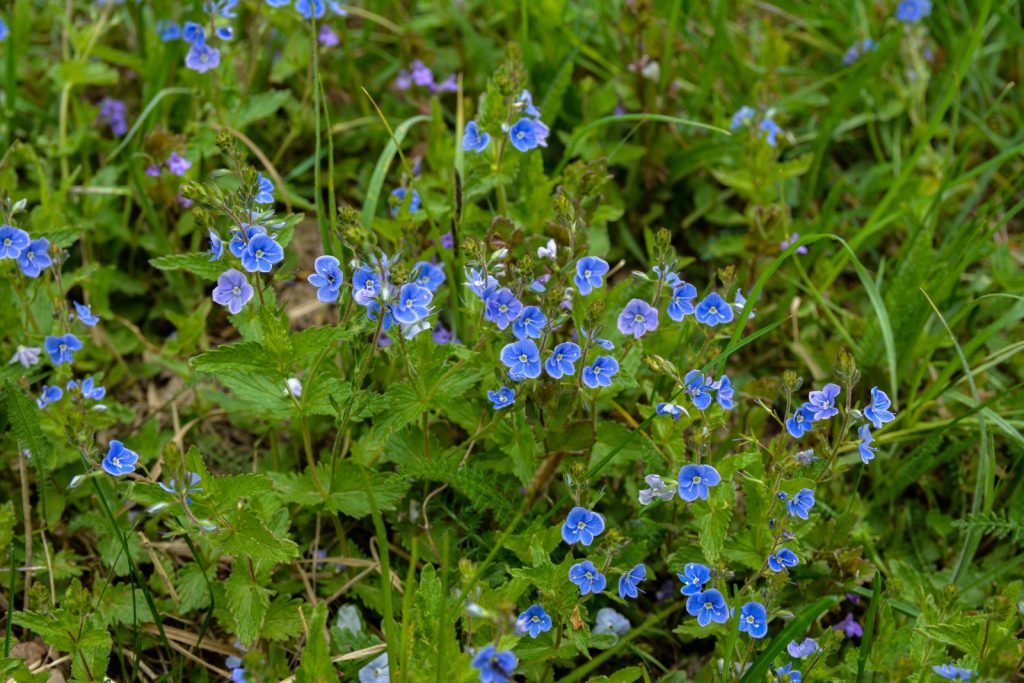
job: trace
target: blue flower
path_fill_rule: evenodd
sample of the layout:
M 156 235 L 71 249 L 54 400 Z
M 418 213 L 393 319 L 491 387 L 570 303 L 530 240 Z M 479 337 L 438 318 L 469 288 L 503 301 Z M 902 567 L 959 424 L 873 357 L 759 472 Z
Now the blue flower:
M 174 40 L 180 39 L 182 35 L 180 26 L 174 21 L 163 19 L 156 22 L 156 31 L 162 42 L 168 42 Z
M 641 299 L 632 299 L 618 316 L 617 326 L 620 332 L 625 335 L 632 334 L 637 340 L 648 332 L 654 331 L 658 326 L 658 310 L 654 308 Z
M 548 127 L 538 120 L 527 118 L 520 118 L 508 131 L 511 145 L 521 152 L 525 152 L 538 147 L 547 147 L 546 140 L 549 133 Z
M 4 224 L 0 227 L 0 259 L 17 259 L 25 248 L 29 246 L 30 238 L 27 232 L 19 228 L 14 227 L 10 225 Z
M 554 379 L 559 379 L 564 376 L 571 376 L 575 374 L 575 370 L 574 363 L 581 358 L 581 349 L 575 342 L 563 342 L 554 347 L 552 354 L 544 363 L 544 367 L 548 374 Z
M 381 290 L 381 279 L 377 272 L 370 266 L 362 265 L 353 275 L 353 298 L 357 304 L 364 306 L 368 306 L 375 301 Z
M 579 587 L 581 596 L 590 593 L 597 594 L 603 591 L 606 586 L 606 577 L 598 572 L 594 564 L 590 560 L 585 560 L 572 566 L 568 574 L 570 581 Z
M 713 622 L 724 623 L 728 620 L 729 612 L 726 602 L 721 592 L 715 589 L 708 590 L 692 594 L 687 598 L 686 609 L 689 614 L 696 617 L 699 625 L 704 628 Z
M 369 320 L 377 322 L 381 311 L 380 304 L 375 301 L 370 301 L 367 305 L 367 316 Z M 392 306 L 386 306 L 384 312 L 381 324 L 381 329 L 385 331 L 389 330 L 393 324 Z M 381 339 L 381 348 L 391 343 L 391 341 L 385 334 Z
M 484 294 L 489 291 L 493 291 L 499 284 L 498 280 L 493 276 L 488 274 L 485 279 L 483 271 L 467 268 L 465 272 L 466 286 L 477 296 L 482 299 L 489 298 Z
M 743 309 L 746 304 L 746 299 L 742 293 L 742 289 L 738 288 L 735 295 L 733 306 L 735 307 L 737 314 L 742 312 Z M 756 309 L 752 309 L 748 316 L 748 320 L 754 320 Z
M 512 651 L 497 651 L 494 645 L 488 645 L 476 653 L 470 664 L 479 671 L 480 683 L 505 683 L 510 680 L 518 663 L 518 659 Z
M 100 319 L 99 317 L 91 314 L 90 306 L 74 301 L 74 305 L 78 319 L 85 325 L 91 327 L 96 325 Z
M 215 303 L 226 306 L 231 314 L 238 314 L 244 305 L 251 300 L 254 294 L 254 289 L 248 282 L 245 275 L 235 269 L 229 269 L 218 277 L 217 285 L 212 292 L 212 298 Z
M 9 30 L 4 19 L 0 16 L 0 42 L 5 41 L 9 35 Z
M 492 403 L 493 409 L 500 409 L 508 407 L 514 404 L 515 398 L 515 389 L 508 387 L 502 387 L 495 391 L 487 391 L 487 397 Z
M 797 492 L 786 504 L 787 509 L 790 515 L 806 520 L 809 518 L 808 514 L 815 504 L 814 492 L 811 489 L 805 488 Z
M 413 281 L 420 286 L 434 292 L 446 281 L 446 276 L 443 269 L 439 266 L 427 261 L 420 261 L 415 264 L 412 271 L 413 275 Z
M 232 232 L 232 236 L 228 244 L 228 248 L 231 254 L 241 259 L 246 250 L 248 244 L 252 239 L 258 235 L 267 235 L 267 230 L 262 226 L 256 225 L 243 226 L 244 230 L 239 229 Z
M 176 490 L 178 485 L 175 479 L 171 479 L 168 485 L 158 481 L 158 486 L 165 492 L 175 496 L 184 496 L 186 505 L 191 505 L 191 495 L 203 492 L 203 488 L 199 486 L 201 479 L 200 474 L 190 471 L 187 475 L 188 481 L 184 483 L 181 491 Z M 151 507 L 148 511 L 153 511 Z M 240 667 L 231 667 L 235 669 Z
M 533 104 L 532 96 L 529 90 L 524 89 L 515 103 L 516 108 L 518 109 L 527 116 L 535 118 L 539 118 L 541 114 L 540 110 Z
M 392 216 L 397 216 L 404 205 L 407 193 L 406 188 L 400 187 L 395 189 L 391 192 L 391 196 L 397 199 L 397 203 L 392 206 L 390 212 Z M 421 198 L 417 190 L 413 189 L 409 200 L 408 213 L 414 213 L 422 207 Z
M 662 402 L 656 405 L 656 414 L 661 415 L 671 415 L 675 421 L 678 421 L 683 413 L 688 413 L 683 407 L 675 404 Z
M 654 266 L 652 270 L 659 280 L 663 280 L 666 286 L 674 290 L 682 287 L 684 283 L 676 272 L 669 271 L 669 268 L 674 267 L 674 262 L 666 266 L 664 276 L 663 274 L 661 266 Z M 694 297 L 696 293 L 694 289 Z
M 698 370 L 690 370 L 684 377 L 684 385 L 686 393 L 690 396 L 695 406 L 702 411 L 708 408 L 713 400 L 712 391 L 712 386 L 709 382 L 708 378 Z
M 390 675 L 389 668 L 388 653 L 385 651 L 361 668 L 358 673 L 359 683 L 390 683 Z M 273 0 L 266 0 L 270 2 Z
M 485 310 L 485 318 L 494 323 L 502 330 L 506 329 L 510 323 L 517 319 L 523 311 L 523 305 L 508 288 L 500 288 L 486 299 Z
M 806 638 L 801 643 L 797 643 L 795 640 L 790 642 L 787 646 L 787 651 L 790 656 L 799 659 L 807 657 L 815 653 L 820 649 L 816 641 L 811 638 Z
M 595 337 L 591 338 L 588 336 L 588 332 L 584 329 L 580 328 L 580 335 L 585 339 L 589 339 L 594 345 L 599 346 L 607 350 L 613 350 L 615 347 L 611 341 Z
M 664 482 L 661 476 L 657 474 L 648 474 L 643 478 L 650 488 L 642 489 L 638 492 L 639 501 L 641 505 L 648 505 L 652 502 L 654 498 L 665 501 L 671 500 L 675 495 L 677 486 L 675 482 L 671 483 Z
M 73 362 L 73 352 L 83 349 L 83 343 L 72 334 L 69 333 L 62 336 L 46 336 L 44 343 L 44 348 L 54 365 L 69 364 Z
M 793 416 L 786 420 L 786 430 L 795 438 L 800 438 L 805 434 L 813 429 L 814 409 L 808 404 L 804 404 L 796 410 Z
M 895 13 L 895 18 L 906 23 L 915 23 L 930 15 L 932 8 L 930 0 L 902 0 L 897 6 Z
M 80 392 L 83 399 L 100 400 L 106 395 L 106 389 L 101 386 L 96 386 L 94 377 L 90 376 L 84 380 L 81 384 L 74 380 L 69 381 L 67 385 L 67 390 L 69 393 Z
M 693 284 L 685 283 L 673 290 L 672 297 L 667 308 L 667 314 L 672 321 L 680 322 L 688 315 L 694 314 L 695 308 L 693 301 L 699 294 Z
M 274 264 L 278 263 L 284 259 L 284 253 L 282 247 L 270 236 L 263 234 L 258 234 L 250 240 L 241 257 L 243 267 L 250 272 L 270 272 Z
M 730 379 L 725 374 L 721 378 L 712 384 L 712 388 L 716 391 L 716 398 L 719 404 L 723 409 L 732 410 L 734 406 L 733 398 L 734 392 Z
M 610 386 L 612 382 L 612 377 L 619 371 L 619 365 L 615 358 L 608 356 L 599 356 L 591 366 L 587 366 L 583 368 L 582 377 L 583 383 L 590 388 L 595 389 L 601 386 Z
M 182 36 L 185 41 L 192 44 L 202 46 L 205 42 L 205 29 L 199 24 L 192 21 L 188 21 L 183 24 Z
M 972 670 L 955 666 L 951 663 L 940 665 L 936 665 L 932 667 L 934 673 L 947 680 L 955 680 L 968 681 L 973 678 L 976 672 Z
M 59 400 L 63 395 L 63 390 L 56 386 L 44 385 L 42 389 L 41 394 L 36 400 L 37 406 L 41 409 L 45 408 L 48 404 Z
M 210 257 L 209 261 L 213 262 L 218 260 L 223 256 L 224 248 L 224 243 L 220 236 L 212 228 L 208 229 L 208 234 L 210 241 Z
M 521 613 L 517 620 L 516 630 L 520 633 L 529 633 L 530 637 L 535 639 L 542 633 L 549 631 L 552 627 L 552 622 L 551 618 L 540 604 L 534 604 Z
M 547 323 L 547 318 L 537 306 L 527 306 L 523 310 L 521 315 L 513 322 L 513 334 L 517 339 L 534 338 L 540 338 Z
M 503 348 L 500 354 L 500 361 L 509 368 L 508 376 L 515 381 L 519 381 L 529 378 L 537 378 L 541 372 L 540 353 L 535 342 L 527 339 L 510 343 Z
M 711 465 L 687 464 L 680 469 L 678 480 L 679 495 L 684 501 L 691 502 L 698 499 L 705 500 L 709 497 L 709 488 L 718 485 L 721 481 L 721 476 Z
M 856 42 L 850 46 L 844 54 L 842 61 L 844 65 L 849 66 L 858 60 L 862 56 L 875 48 L 874 42 L 871 38 L 867 38 L 862 41 Z
M 802 679 L 802 675 L 800 671 L 792 669 L 792 663 L 788 663 L 784 666 L 776 669 L 776 678 L 781 683 L 801 683 Z
M 783 546 L 774 553 L 768 556 L 767 563 L 770 569 L 775 572 L 780 572 L 787 568 L 796 566 L 800 561 L 794 552 Z
M 602 288 L 604 284 L 603 277 L 609 270 L 609 266 L 607 262 L 599 257 L 587 256 L 580 259 L 576 265 L 576 273 L 573 279 L 580 294 L 584 296 L 589 295 L 593 289 L 597 289 Z
M 292 0 L 265 0 L 266 4 L 273 8 L 277 8 L 285 6 L 291 4 Z
M 116 477 L 122 476 L 135 471 L 135 465 L 138 460 L 138 454 L 128 449 L 118 440 L 111 440 L 108 451 L 101 463 L 102 468 L 109 474 Z
M 204 44 L 193 44 L 186 56 L 185 63 L 187 67 L 199 73 L 204 73 L 217 67 L 220 62 L 220 54 L 219 50 Z
M 628 573 L 622 576 L 619 580 L 618 588 L 619 596 L 624 599 L 627 598 L 637 598 L 640 591 L 636 585 L 646 579 L 646 567 L 642 564 L 638 564 L 631 569 Z
M 318 256 L 314 263 L 314 272 L 307 277 L 308 282 L 317 288 L 317 297 L 320 302 L 329 303 L 337 301 L 344 278 L 339 261 L 336 257 L 329 255 Z
M 813 417 L 814 421 L 818 421 L 830 418 L 838 414 L 838 410 L 835 406 L 835 400 L 841 390 L 839 386 L 833 383 L 827 383 L 821 391 L 813 391 L 809 392 L 809 403 L 807 404 L 814 413 Z
M 711 573 L 709 568 L 703 564 L 690 562 L 686 564 L 683 572 L 677 574 L 678 578 L 682 581 L 683 585 L 680 591 L 684 596 L 692 596 L 701 592 L 705 584 L 710 581 Z
M 740 611 L 739 626 L 739 632 L 748 632 L 751 637 L 758 638 L 764 637 L 767 631 L 767 611 L 763 604 L 756 602 L 750 602 L 741 607 Z
M 392 307 L 392 314 L 395 320 L 405 325 L 410 325 L 419 321 L 429 315 L 430 311 L 429 305 L 433 297 L 431 290 L 414 283 L 407 283 L 401 287 L 397 304 Z
M 563 540 L 569 545 L 580 543 L 585 546 L 590 546 L 595 538 L 604 531 L 605 525 L 603 517 L 598 513 L 576 506 L 568 513 L 566 520 L 563 524 L 561 532 Z
M 728 323 L 733 320 L 733 309 L 718 293 L 712 292 L 699 303 L 695 306 L 695 316 L 698 322 L 711 326 Z
M 619 636 L 625 635 L 631 628 L 631 624 L 627 618 L 612 608 L 606 607 L 598 610 L 595 620 L 595 624 L 592 633 L 596 634 L 600 634 L 604 633 Z
M 48 253 L 49 247 L 49 242 L 47 238 L 39 238 L 31 241 L 18 257 L 18 265 L 23 274 L 31 278 L 35 278 L 39 276 L 43 269 L 50 267 L 52 264 L 52 260 Z
M 489 133 L 480 131 L 475 120 L 467 123 L 465 129 L 463 140 L 462 142 L 464 151 L 481 152 L 488 147 L 491 137 Z
M 296 0 L 295 9 L 303 18 L 308 20 L 312 18 L 319 19 L 323 17 L 326 10 L 326 6 L 324 0 Z
M 866 464 L 873 459 L 879 448 L 871 446 L 874 440 L 869 424 L 863 424 L 858 429 L 858 435 L 860 440 L 858 444 L 858 449 L 862 462 Z
M 204 10 L 211 15 L 218 15 L 223 18 L 229 19 L 237 17 L 235 10 L 239 0 L 208 0 L 204 5 Z
M 871 390 L 871 400 L 869 405 L 865 408 L 863 412 L 866 418 L 871 422 L 875 429 L 880 429 L 885 423 L 889 423 L 895 419 L 895 414 L 887 409 L 891 406 L 891 401 L 885 392 L 874 386 Z
M 766 117 L 761 122 L 759 126 L 759 131 L 764 134 L 765 142 L 770 146 L 775 147 L 777 144 L 777 136 L 783 133 L 783 131 L 780 126 L 771 119 Z
M 273 204 L 275 200 L 273 195 L 275 188 L 273 182 L 259 173 L 257 179 L 258 184 L 257 193 L 254 199 L 255 203 L 260 204 Z
M 737 110 L 732 117 L 729 126 L 730 130 L 735 130 L 748 125 L 752 122 L 756 115 L 756 110 L 749 106 L 745 105 Z

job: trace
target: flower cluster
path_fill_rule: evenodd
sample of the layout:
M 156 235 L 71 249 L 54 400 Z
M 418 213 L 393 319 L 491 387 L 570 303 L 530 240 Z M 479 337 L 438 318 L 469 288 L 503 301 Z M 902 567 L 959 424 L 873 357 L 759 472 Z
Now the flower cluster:
M 401 69 L 395 81 L 395 86 L 398 90 L 405 91 L 414 86 L 425 88 L 431 93 L 446 92 L 455 92 L 457 88 L 457 81 L 455 73 L 451 74 L 441 82 L 436 82 L 433 71 L 420 60 L 414 60 L 410 65 L 409 69 Z
M 187 158 L 175 151 L 171 151 L 164 163 L 168 171 L 173 175 L 181 177 L 191 168 L 192 164 Z M 145 172 L 148 176 L 155 177 L 159 177 L 162 173 L 161 165 L 157 163 L 152 163 L 147 167 Z
M 744 127 L 753 128 L 758 136 L 763 138 L 767 144 L 773 147 L 777 146 L 777 137 L 784 132 L 772 118 L 771 112 L 759 112 L 752 107 L 744 105 L 733 114 L 729 126 L 730 130 L 737 130 Z
M 508 143 L 521 152 L 525 152 L 540 147 L 546 147 L 550 130 L 541 120 L 541 112 L 533 103 L 530 91 L 524 89 L 511 106 L 509 120 L 514 116 L 520 116 L 514 123 L 502 122 L 502 131 L 508 135 Z M 491 140 L 490 133 L 481 129 L 478 123 L 474 119 L 466 125 L 463 141 L 464 151 L 481 152 L 488 147 Z
M 206 29 L 201 22 L 187 21 L 180 25 L 172 20 L 161 20 L 156 27 L 157 32 L 163 43 L 181 39 L 189 45 L 185 60 L 186 67 L 201 74 L 218 67 L 220 63 L 220 50 L 207 43 Z M 205 0 L 204 9 L 208 15 L 207 20 L 212 30 L 213 36 L 225 42 L 233 39 L 235 33 L 230 22 L 237 17 L 236 8 L 240 0 Z
M 3 223 L 0 227 L 0 261 L 7 259 L 16 260 L 21 273 L 30 278 L 37 278 L 45 269 L 50 267 L 53 262 L 49 254 L 50 243 L 46 237 L 32 239 L 25 230 Z
M 785 423 L 787 431 L 795 438 L 801 438 L 813 429 L 814 423 L 829 419 L 839 414 L 839 408 L 836 400 L 841 392 L 839 385 L 829 382 L 819 391 L 811 391 L 808 396 L 808 401 L 797 408 L 793 415 L 788 418 Z M 864 465 L 872 460 L 877 452 L 877 447 L 872 446 L 874 439 L 871 428 L 878 429 L 895 419 L 895 414 L 890 410 L 891 401 L 887 394 L 877 387 L 872 387 L 870 394 L 870 403 L 861 411 L 852 411 L 852 417 L 867 419 L 858 428 L 858 451 Z

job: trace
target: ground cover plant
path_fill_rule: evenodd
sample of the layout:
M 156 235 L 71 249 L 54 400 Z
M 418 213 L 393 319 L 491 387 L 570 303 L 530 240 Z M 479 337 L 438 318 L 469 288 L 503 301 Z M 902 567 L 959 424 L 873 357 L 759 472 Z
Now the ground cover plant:
M 1024 167 L 1022 7 L 1008 0 L 703 1 L 675 0 L 413 2 L 298 0 L 13 0 L 0 9 L 0 320 L 0 618 L 3 678 L 15 681 L 690 681 L 1016 681 L 1024 664 L 1024 546 L 1021 216 Z

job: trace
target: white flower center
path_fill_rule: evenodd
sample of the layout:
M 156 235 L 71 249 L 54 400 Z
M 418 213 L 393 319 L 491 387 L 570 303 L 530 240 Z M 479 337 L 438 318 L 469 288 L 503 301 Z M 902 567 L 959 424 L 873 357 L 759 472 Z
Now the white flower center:
M 692 480 L 692 484 L 697 484 L 701 483 L 702 479 L 700 476 L 694 476 Z
M 528 356 L 525 354 L 521 354 L 519 357 L 519 361 L 525 364 L 528 360 Z
M 233 295 L 238 296 L 242 295 L 241 294 L 241 288 L 238 286 L 232 287 L 232 291 Z

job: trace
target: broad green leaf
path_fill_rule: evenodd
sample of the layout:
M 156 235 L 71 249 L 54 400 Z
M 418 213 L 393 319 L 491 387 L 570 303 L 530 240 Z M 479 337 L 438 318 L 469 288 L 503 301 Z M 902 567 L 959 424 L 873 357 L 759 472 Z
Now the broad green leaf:
M 331 661 L 329 646 L 326 633 L 326 621 L 327 607 L 324 602 L 319 602 L 312 611 L 312 615 L 309 619 L 309 630 L 299 669 L 296 673 L 296 683 L 335 683 L 338 679 L 338 675 Z
M 224 584 L 226 606 L 235 621 L 236 634 L 243 645 L 251 645 L 259 636 L 270 605 L 270 596 L 272 591 L 253 582 L 248 573 L 245 561 L 238 559 L 235 563 L 230 576 Z

